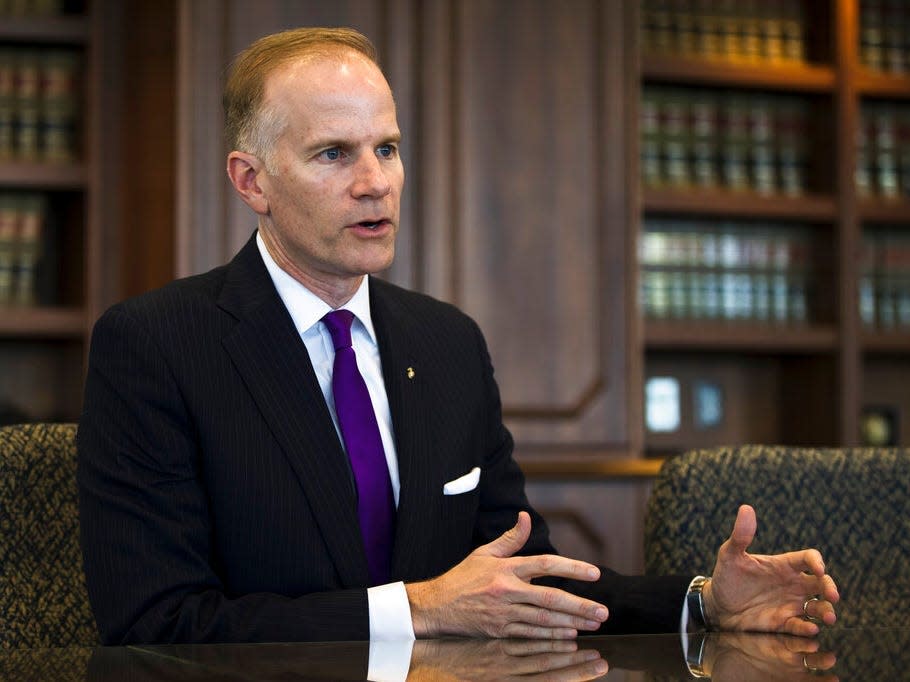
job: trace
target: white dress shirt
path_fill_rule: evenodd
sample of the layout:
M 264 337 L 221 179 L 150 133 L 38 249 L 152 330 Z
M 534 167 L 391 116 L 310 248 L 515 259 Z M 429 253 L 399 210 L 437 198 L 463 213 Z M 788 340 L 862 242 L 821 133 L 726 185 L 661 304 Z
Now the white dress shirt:
M 335 351 L 331 336 L 321 318 L 332 310 L 330 306 L 279 267 L 269 253 L 258 231 L 256 242 L 268 272 L 305 345 L 341 443 L 344 447 L 331 389 L 331 381 Z M 396 507 L 399 501 L 400 483 L 390 410 L 384 384 L 378 346 L 370 312 L 368 277 L 364 277 L 360 287 L 350 301 L 343 306 L 355 315 L 351 330 L 352 342 L 359 370 L 367 386 L 376 416 L 391 481 Z M 368 588 L 370 639 L 415 639 L 406 592 L 402 582 Z

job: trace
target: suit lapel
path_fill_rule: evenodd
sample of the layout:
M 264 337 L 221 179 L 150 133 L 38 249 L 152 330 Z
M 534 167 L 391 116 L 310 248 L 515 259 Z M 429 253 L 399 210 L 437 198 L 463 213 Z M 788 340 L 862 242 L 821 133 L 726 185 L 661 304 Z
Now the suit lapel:
M 431 422 L 427 414 L 431 356 L 425 351 L 419 323 L 399 302 L 395 295 L 395 288 L 371 277 L 371 313 L 379 347 L 385 384 L 394 431 L 400 479 L 400 491 L 395 546 L 392 563 L 392 577 L 399 579 L 424 579 L 428 574 L 430 557 L 425 553 L 413 549 L 422 545 L 433 527 L 428 521 L 429 515 L 436 513 L 439 491 L 434 490 L 432 465 L 433 439 L 429 431 Z
M 356 514 L 356 500 L 349 467 L 305 347 L 263 264 L 253 238 L 229 265 L 224 288 L 219 298 L 219 305 L 238 319 L 238 324 L 223 338 L 223 344 L 300 481 L 342 583 L 350 588 L 369 584 L 367 563 Z

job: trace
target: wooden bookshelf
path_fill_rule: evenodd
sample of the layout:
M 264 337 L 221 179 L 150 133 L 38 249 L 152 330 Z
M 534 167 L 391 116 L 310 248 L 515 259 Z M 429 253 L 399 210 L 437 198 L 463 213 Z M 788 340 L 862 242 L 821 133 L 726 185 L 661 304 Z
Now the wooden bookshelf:
M 910 76 L 900 76 L 872 71 L 864 67 L 858 67 L 856 78 L 856 93 L 861 96 L 885 98 L 899 100 L 905 100 L 910 99 Z
M 860 414 L 870 401 L 878 403 L 910 380 L 910 327 L 882 330 L 863 326 L 858 311 L 858 289 L 862 266 L 859 256 L 865 230 L 879 225 L 910 230 L 910 195 L 887 199 L 860 195 L 854 180 L 857 157 L 855 139 L 865 102 L 910 104 L 910 76 L 874 71 L 859 62 L 859 0 L 802 2 L 805 44 L 805 63 L 745 63 L 740 59 L 707 59 L 684 54 L 639 54 L 640 88 L 680 88 L 697 101 L 699 91 L 726 93 L 741 91 L 748 96 L 798 96 L 816 103 L 811 120 L 810 171 L 815 183 L 803 196 L 781 196 L 720 189 L 646 186 L 641 189 L 636 231 L 641 231 L 648 217 L 687 221 L 795 222 L 811 225 L 827 248 L 813 253 L 817 295 L 825 307 L 804 325 L 779 325 L 749 321 L 724 322 L 693 319 L 642 319 L 640 343 L 644 383 L 654 374 L 682 377 L 682 392 L 703 374 L 721 382 L 734 411 L 747 404 L 747 394 L 762 388 L 777 394 L 777 399 L 763 402 L 770 426 L 755 431 L 746 422 L 726 426 L 713 436 L 682 425 L 680 437 L 644 432 L 645 451 L 669 454 L 689 447 L 758 438 L 797 444 L 857 445 L 860 441 Z M 902 445 L 910 444 L 910 414 L 900 414 Z M 754 364 L 758 355 L 770 379 L 765 384 Z M 808 411 L 800 421 L 787 412 L 794 409 Z
M 64 307 L 26 307 L 0 306 L 0 336 L 8 339 L 53 338 L 72 339 L 77 340 L 82 338 L 85 333 L 86 323 L 85 312 L 82 308 Z
M 65 142 L 68 158 L 51 158 L 45 128 L 52 123 L 39 119 L 40 152 L 34 157 L 21 156 L 17 148 L 0 163 L 0 192 L 6 197 L 40 197 L 43 207 L 39 244 L 38 269 L 31 303 L 10 302 L 0 304 L 0 401 L 10 411 L 30 420 L 76 420 L 81 410 L 81 392 L 91 313 L 95 309 L 105 266 L 97 256 L 100 242 L 95 189 L 101 181 L 103 156 L 95 145 L 101 141 L 95 125 L 102 110 L 99 65 L 101 39 L 98 21 L 105 11 L 104 0 L 95 0 L 79 9 L 80 3 L 68 3 L 67 8 L 76 12 L 53 16 L 0 16 L 0 45 L 18 61 L 20 55 L 68 54 L 75 58 L 72 96 L 75 110 L 73 136 Z M 15 280 L 22 263 L 16 263 L 18 243 L 12 242 L 13 286 L 28 286 Z M 41 75 L 38 88 L 46 87 L 47 79 Z M 37 68 L 44 69 L 44 61 L 37 61 Z
M 644 188 L 641 207 L 645 213 L 716 216 L 735 218 L 779 219 L 814 221 L 833 221 L 837 213 L 836 200 L 831 196 L 809 195 L 797 197 L 761 195 L 753 192 L 737 192 L 720 189 L 713 190 L 697 189 L 664 189 Z
M 89 43 L 91 32 L 89 16 L 73 15 L 63 15 L 61 16 L 33 17 L 20 17 L 0 16 L 0 42 L 9 43 L 23 43 L 35 45 L 53 44 L 58 45 L 83 45 Z
M 8 188 L 56 190 L 85 190 L 88 182 L 88 169 L 84 163 L 70 164 L 57 164 L 30 162 L 7 162 L 0 162 L 0 187 Z
M 734 322 L 701 321 L 696 324 L 689 322 L 657 321 L 650 320 L 645 323 L 644 342 L 647 350 L 741 351 L 751 353 L 780 353 L 831 352 L 837 349 L 837 330 L 832 326 L 795 326 Z
M 862 346 L 863 350 L 873 353 L 894 353 L 904 356 L 910 356 L 910 331 L 899 332 L 891 331 L 880 331 L 876 332 L 864 331 L 862 337 Z
M 858 215 L 861 220 L 868 223 L 905 223 L 910 225 L 910 199 L 864 199 L 858 202 Z
M 641 59 L 641 77 L 650 82 L 684 83 L 688 85 L 722 86 L 763 90 L 790 91 L 812 93 L 831 93 L 835 90 L 836 75 L 833 67 L 804 64 L 752 65 L 686 57 L 659 55 L 643 55 Z

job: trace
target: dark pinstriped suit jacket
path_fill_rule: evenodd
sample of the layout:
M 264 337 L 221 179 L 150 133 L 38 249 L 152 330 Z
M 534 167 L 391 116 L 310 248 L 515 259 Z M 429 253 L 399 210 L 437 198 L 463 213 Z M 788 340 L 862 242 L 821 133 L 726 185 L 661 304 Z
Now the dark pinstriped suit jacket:
M 81 529 L 87 584 L 99 628 L 105 643 L 359 639 L 368 638 L 367 565 L 359 534 L 351 473 L 305 348 L 251 240 L 228 265 L 114 306 L 99 319 L 93 334 L 83 413 L 78 432 Z M 534 529 L 526 553 L 553 552 L 543 520 L 528 505 L 509 434 L 501 422 L 499 397 L 484 340 L 475 323 L 451 306 L 371 278 L 371 304 L 398 452 L 401 488 L 392 578 L 410 581 L 436 576 L 514 524 L 518 509 L 531 511 Z M 597 585 L 573 584 L 570 589 L 602 599 L 612 610 L 608 628 L 626 631 L 675 630 L 688 578 L 628 578 L 607 572 Z M 442 496 L 443 484 L 477 467 L 483 470 L 478 488 L 462 495 Z

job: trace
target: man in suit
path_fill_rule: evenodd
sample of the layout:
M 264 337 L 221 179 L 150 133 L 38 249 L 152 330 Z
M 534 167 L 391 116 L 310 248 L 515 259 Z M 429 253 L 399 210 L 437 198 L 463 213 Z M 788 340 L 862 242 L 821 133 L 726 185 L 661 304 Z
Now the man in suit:
M 555 554 L 544 522 L 527 502 L 482 333 L 475 323 L 453 307 L 371 277 L 392 262 L 404 178 L 394 100 L 367 39 L 346 29 L 299 29 L 259 39 L 235 60 L 226 88 L 228 175 L 239 196 L 258 215 L 258 230 L 230 264 L 114 306 L 95 325 L 78 443 L 82 538 L 88 589 L 105 643 L 361 639 L 453 635 L 501 637 L 572 638 L 580 632 L 672 631 L 680 627 L 682 614 L 723 628 L 775 630 L 810 636 L 833 620 L 837 591 L 816 550 L 759 558 L 745 552 L 755 532 L 755 513 L 741 508 L 730 539 L 720 550 L 713 579 L 692 582 L 692 576 L 629 577 Z M 372 451 L 351 435 L 348 403 L 335 383 L 341 357 L 356 357 L 356 374 L 369 396 Z M 380 459 L 380 475 L 363 476 L 361 457 Z M 347 343 L 336 338 L 337 308 L 351 328 Z

